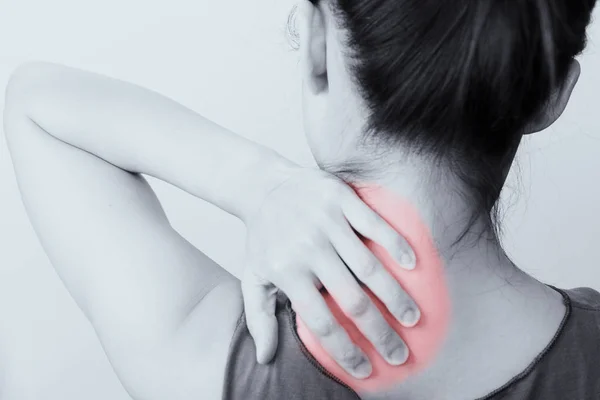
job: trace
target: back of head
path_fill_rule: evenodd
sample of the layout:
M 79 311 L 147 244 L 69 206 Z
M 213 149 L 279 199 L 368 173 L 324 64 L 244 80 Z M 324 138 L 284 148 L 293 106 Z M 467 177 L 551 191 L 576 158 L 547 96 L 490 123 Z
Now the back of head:
M 335 17 L 337 26 L 344 32 L 347 68 L 360 94 L 367 112 L 363 134 L 388 148 L 399 145 L 443 165 L 463 183 L 471 203 L 476 205 L 477 213 L 489 215 L 498 198 L 515 151 L 523 134 L 536 129 L 536 120 L 567 79 L 575 57 L 585 48 L 586 32 L 596 0 L 310 0 L 316 7 L 327 7 Z

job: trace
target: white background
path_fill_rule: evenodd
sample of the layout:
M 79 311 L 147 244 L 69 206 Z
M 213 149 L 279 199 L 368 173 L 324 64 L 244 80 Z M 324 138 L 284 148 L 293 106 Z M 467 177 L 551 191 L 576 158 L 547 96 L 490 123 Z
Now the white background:
M 298 163 L 313 163 L 301 131 L 298 57 L 286 40 L 285 25 L 293 0 L 236 1 L 132 0 L 83 1 L 79 0 L 0 0 L 0 85 L 3 89 L 11 71 L 20 63 L 32 59 L 53 61 L 88 69 L 149 87 L 177 100 L 238 133 L 272 147 Z M 555 126 L 525 142 L 520 152 L 518 167 L 513 169 L 504 198 L 505 245 L 519 266 L 544 281 L 563 287 L 590 286 L 600 290 L 600 264 L 597 251 L 600 247 L 600 107 L 597 97 L 600 86 L 600 22 L 592 26 L 589 48 L 581 59 L 583 75 L 565 115 Z M 56 276 L 35 237 L 21 204 L 4 138 L 0 142 L 0 400 L 42 399 L 47 400 L 129 400 L 111 369 L 89 325 Z M 152 181 L 175 227 L 202 250 L 235 274 L 243 267 L 243 224 L 217 209 L 163 183 Z

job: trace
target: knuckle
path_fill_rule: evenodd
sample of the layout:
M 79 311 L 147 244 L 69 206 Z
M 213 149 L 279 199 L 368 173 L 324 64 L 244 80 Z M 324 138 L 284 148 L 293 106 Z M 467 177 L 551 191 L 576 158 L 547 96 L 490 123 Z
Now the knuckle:
M 305 249 L 305 254 L 316 254 L 323 255 L 328 253 L 331 249 L 331 244 L 328 238 L 324 234 L 320 233 L 315 233 L 310 242 L 310 246 Z M 316 250 L 319 253 L 315 253 Z
M 286 273 L 306 263 L 308 258 L 308 254 L 306 251 L 306 247 L 303 243 L 292 247 L 282 248 L 278 254 L 272 257 L 267 266 L 268 270 L 279 273 Z
M 354 317 L 360 317 L 365 315 L 370 308 L 370 304 L 371 304 L 370 300 L 367 295 L 362 292 L 358 294 L 351 297 L 348 301 L 346 308 L 347 313 Z
M 349 366 L 353 368 L 358 364 L 359 364 L 362 359 L 360 352 L 353 346 L 350 346 L 343 349 L 342 350 L 337 358 L 338 362 L 344 365 Z
M 406 293 L 400 288 L 397 287 L 392 290 L 388 291 L 388 295 L 389 297 L 388 301 L 392 307 L 398 311 L 400 311 L 404 309 L 411 304 L 411 302 Z
M 395 339 L 397 338 L 396 332 L 389 328 L 388 328 L 381 330 L 378 334 L 376 338 L 376 343 L 382 347 L 387 347 L 391 345 L 391 344 L 396 342 L 399 341 Z
M 379 265 L 378 261 L 370 257 L 365 259 L 365 260 L 355 267 L 354 273 L 356 274 L 358 278 L 364 281 L 365 280 L 370 278 L 377 272 Z
M 280 256 L 288 260 L 293 259 L 297 263 L 302 263 L 308 261 L 313 258 L 314 254 L 321 254 L 330 244 L 328 236 L 319 229 L 314 228 L 316 224 L 321 222 L 315 219 L 315 222 L 309 221 L 307 222 L 312 225 L 310 229 L 301 231 L 297 231 L 298 237 L 294 239 L 294 243 L 286 248 Z M 316 249 L 318 252 L 314 253 Z M 312 217 L 306 217 L 310 219 Z
M 290 263 L 286 261 L 282 260 L 275 260 L 265 265 L 265 269 L 267 274 L 271 274 L 274 276 L 281 276 L 290 271 L 291 267 Z
M 336 328 L 336 324 L 332 317 L 327 317 L 323 316 L 323 317 L 314 318 L 310 326 L 313 333 L 321 338 L 331 336 L 335 332 Z
M 322 211 L 319 216 L 319 220 L 321 225 L 325 227 L 332 227 L 339 226 L 340 222 L 344 220 L 344 215 L 339 203 L 339 198 L 337 202 L 332 202 L 322 208 Z

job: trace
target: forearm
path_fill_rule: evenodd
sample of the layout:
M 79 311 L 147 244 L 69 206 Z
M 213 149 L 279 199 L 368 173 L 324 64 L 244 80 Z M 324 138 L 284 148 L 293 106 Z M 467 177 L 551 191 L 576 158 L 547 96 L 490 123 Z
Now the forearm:
M 7 102 L 21 102 L 23 107 L 17 108 L 49 134 L 62 141 L 105 160 L 118 167 L 131 172 L 147 174 L 170 183 L 243 219 L 250 212 L 258 206 L 268 191 L 284 179 L 287 171 L 293 164 L 272 150 L 245 139 L 208 120 L 191 110 L 162 95 L 139 86 L 85 71 L 49 63 L 32 63 L 19 68 L 13 75 L 7 91 Z

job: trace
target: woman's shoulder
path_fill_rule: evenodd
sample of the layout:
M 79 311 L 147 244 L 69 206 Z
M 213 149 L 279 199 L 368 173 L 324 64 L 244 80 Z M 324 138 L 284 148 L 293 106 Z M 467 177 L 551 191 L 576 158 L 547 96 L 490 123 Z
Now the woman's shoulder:
M 577 288 L 562 290 L 567 294 L 570 301 L 572 307 L 581 310 L 596 311 L 598 314 L 597 318 L 600 318 L 600 293 L 598 290 L 588 287 L 579 287 Z
M 598 359 L 600 359 L 600 291 L 587 287 L 580 287 L 569 289 L 561 289 L 554 287 L 553 288 L 562 294 L 564 302 L 567 307 L 567 312 L 560 328 L 554 340 L 555 345 L 552 350 L 556 358 L 561 358 L 562 355 L 568 358 L 570 353 L 576 350 L 583 351 L 582 354 L 590 354 L 593 352 L 598 355 Z
M 526 392 L 528 388 L 533 393 L 541 393 L 545 395 L 540 398 L 553 399 L 557 398 L 588 399 L 595 399 L 600 398 L 600 369 L 598 369 L 598 360 L 600 360 L 600 292 L 587 286 L 570 289 L 557 289 L 563 296 L 567 309 L 567 313 L 559 330 L 545 352 L 533 363 L 531 372 L 515 387 Z
M 562 289 L 551 286 L 563 296 L 563 300 L 567 311 L 559 328 L 554 337 L 544 351 L 535 358 L 529 367 L 502 387 L 480 400 L 514 400 L 537 398 L 550 400 L 559 399 L 567 399 L 588 400 L 600 398 L 600 371 L 597 367 L 600 359 L 600 292 L 591 288 L 583 287 L 568 289 Z
M 568 349 L 574 348 L 584 351 L 585 355 L 595 353 L 600 361 L 600 291 L 587 287 L 579 287 L 577 288 L 563 290 L 563 296 L 565 296 L 569 312 L 562 335 L 564 337 L 562 341 L 564 346 Z
M 563 289 L 562 293 L 565 298 L 565 302 L 568 307 L 568 315 L 564 324 L 563 332 L 560 336 L 564 337 L 562 341 L 567 348 L 587 349 L 587 353 L 595 352 L 600 360 L 600 291 L 589 287 L 578 287 L 570 289 Z M 572 344 L 570 346 L 566 345 L 568 341 Z
M 226 367 L 227 355 L 243 311 L 243 299 L 240 284 L 237 279 L 230 279 L 214 288 L 196 304 L 184 323 L 178 330 L 178 336 L 182 338 L 182 342 L 185 347 L 179 354 L 184 354 L 196 350 L 201 356 L 197 363 L 188 365 L 189 372 L 196 375 L 194 393 L 200 394 L 197 398 L 216 399 L 222 396 L 224 371 Z M 176 380 L 182 377 L 172 376 Z
M 353 391 L 329 375 L 310 354 L 298 337 L 295 324 L 295 315 L 288 300 L 284 295 L 280 294 L 277 301 L 276 316 L 278 320 L 278 346 L 274 359 L 267 365 L 257 364 L 255 346 L 248 330 L 245 317 L 243 313 L 239 319 L 230 345 L 225 372 L 222 400 L 252 400 L 257 399 L 266 400 L 275 399 L 298 400 L 310 400 L 324 398 L 331 400 L 356 400 L 360 399 Z
M 255 348 L 247 327 L 244 314 L 240 316 L 230 345 L 224 379 L 223 400 L 252 399 L 274 399 L 305 400 L 319 398 L 342 400 L 355 400 L 359 398 L 353 391 L 329 375 L 308 352 L 301 342 L 296 332 L 295 316 L 286 298 L 279 296 L 276 315 L 279 323 L 279 343 L 275 359 L 267 365 L 261 365 L 256 362 Z M 568 311 L 556 336 L 546 350 L 520 375 L 484 399 L 522 399 L 524 394 L 533 396 L 537 393 L 545 393 L 548 399 L 563 398 L 591 399 L 595 395 L 600 394 L 600 371 L 596 368 L 600 353 L 600 292 L 590 288 L 557 289 L 563 296 Z

